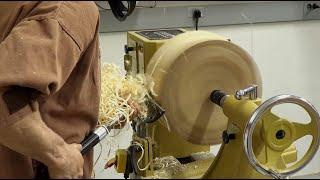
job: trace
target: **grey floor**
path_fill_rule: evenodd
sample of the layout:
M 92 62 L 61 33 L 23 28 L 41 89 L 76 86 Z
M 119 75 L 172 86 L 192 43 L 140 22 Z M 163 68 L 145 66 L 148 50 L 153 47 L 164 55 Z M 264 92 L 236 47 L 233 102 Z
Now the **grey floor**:
M 320 179 L 320 174 L 314 174 L 313 175 L 309 175 L 299 176 L 293 177 L 290 179 Z

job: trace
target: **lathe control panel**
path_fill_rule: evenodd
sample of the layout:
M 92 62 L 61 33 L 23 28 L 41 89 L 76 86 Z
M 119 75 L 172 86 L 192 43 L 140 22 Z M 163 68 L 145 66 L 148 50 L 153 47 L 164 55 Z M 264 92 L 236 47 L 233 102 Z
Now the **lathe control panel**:
M 183 33 L 183 31 L 178 29 L 170 29 L 168 30 L 161 30 L 149 31 L 145 31 L 135 32 L 138 34 L 150 40 L 158 40 L 169 39 L 179 34 Z
M 159 47 L 167 41 L 175 36 L 187 31 L 183 29 L 159 29 L 157 30 L 150 30 L 134 31 L 128 32 L 127 37 L 127 44 L 126 48 L 125 64 L 124 66 L 127 72 L 132 74 L 143 73 L 145 72 L 146 65 L 148 64 L 153 55 Z

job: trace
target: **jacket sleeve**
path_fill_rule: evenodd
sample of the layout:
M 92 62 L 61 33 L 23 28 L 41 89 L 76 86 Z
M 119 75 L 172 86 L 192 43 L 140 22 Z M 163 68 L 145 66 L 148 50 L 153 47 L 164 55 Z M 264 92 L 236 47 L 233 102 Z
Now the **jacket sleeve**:
M 81 49 L 74 39 L 62 27 L 56 19 L 43 19 L 39 20 L 29 20 L 23 21 L 15 26 L 5 40 L 1 42 L 0 47 L 0 128 L 13 123 L 29 113 L 35 111 L 34 104 L 39 96 L 48 96 L 55 93 L 64 85 L 81 55 Z

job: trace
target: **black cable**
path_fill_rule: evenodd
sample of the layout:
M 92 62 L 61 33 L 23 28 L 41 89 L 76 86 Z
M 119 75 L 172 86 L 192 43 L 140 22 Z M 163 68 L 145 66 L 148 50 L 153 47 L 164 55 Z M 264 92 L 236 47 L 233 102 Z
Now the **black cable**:
M 198 24 L 199 18 L 196 18 L 195 21 L 196 21 L 195 24 L 196 32 L 198 29 Z
M 320 6 L 315 3 L 311 4 L 308 4 L 307 7 L 310 11 L 316 9 L 320 8 Z
M 157 5 L 157 1 L 154 1 L 154 4 L 151 6 L 135 6 L 138 8 L 155 8 Z M 98 4 L 100 3 L 95 2 L 96 5 L 100 8 L 104 10 L 112 10 L 110 9 L 105 8 L 100 5 Z
M 201 11 L 199 9 L 195 9 L 193 12 L 193 18 L 195 22 L 195 27 L 197 31 L 198 29 L 198 27 L 199 19 L 202 15 Z
M 120 21 L 124 21 L 133 11 L 134 10 L 136 5 L 136 1 L 127 1 L 128 5 L 128 8 L 123 5 L 122 1 L 118 1 L 110 0 L 108 2 L 111 8 L 112 12 L 116 18 Z
M 136 1 L 125 1 L 128 3 L 128 7 L 125 7 L 122 1 L 116 1 L 110 0 L 106 2 L 108 2 L 112 12 L 116 18 L 120 21 L 124 21 L 129 15 L 131 15 L 136 6 Z M 100 8 L 104 10 L 110 10 L 103 7 L 96 2 L 94 3 Z

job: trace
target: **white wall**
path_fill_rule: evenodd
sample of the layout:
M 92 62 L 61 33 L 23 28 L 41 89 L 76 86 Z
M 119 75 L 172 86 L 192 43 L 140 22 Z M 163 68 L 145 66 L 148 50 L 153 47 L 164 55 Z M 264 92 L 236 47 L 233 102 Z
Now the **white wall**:
M 200 28 L 202 30 L 207 30 L 224 36 L 231 39 L 235 43 L 241 46 L 251 54 L 258 65 L 262 74 L 263 86 L 263 99 L 269 98 L 275 95 L 286 93 L 301 96 L 312 102 L 319 111 L 320 109 L 320 84 L 318 80 L 320 77 L 320 61 L 319 57 L 320 51 L 320 21 L 305 21 L 303 22 L 289 22 L 265 24 L 224 26 Z M 102 54 L 102 60 L 105 62 L 112 62 L 117 64 L 122 67 L 123 65 L 123 47 L 126 42 L 126 32 L 119 32 L 117 33 L 105 33 L 101 34 L 100 39 Z M 106 160 L 106 156 L 107 152 L 103 152 L 102 156 L 95 168 L 96 174 L 96 178 L 122 178 L 122 175 L 116 174 L 113 168 L 109 170 L 102 170 Z M 307 174 L 320 172 L 320 154 L 318 153 L 315 159 L 304 169 L 298 174 Z M 120 143 L 120 147 L 126 148 L 131 138 L 131 131 L 127 131 L 115 139 Z M 286 110 L 286 114 L 299 120 L 303 118 L 302 114 L 297 111 L 290 110 Z M 306 145 L 302 143 L 298 144 L 298 149 L 304 149 Z M 107 151 L 108 144 L 104 141 L 103 150 Z M 96 148 L 96 154 L 99 154 L 99 148 Z

